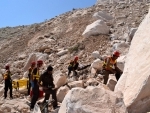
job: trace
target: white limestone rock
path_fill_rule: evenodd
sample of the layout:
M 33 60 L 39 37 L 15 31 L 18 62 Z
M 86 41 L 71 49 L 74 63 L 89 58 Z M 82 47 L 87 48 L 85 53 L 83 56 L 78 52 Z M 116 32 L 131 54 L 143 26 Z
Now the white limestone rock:
M 38 60 L 43 60 L 43 63 L 48 57 L 48 55 L 47 54 L 39 53 L 31 53 L 28 58 L 27 61 L 24 66 L 23 69 L 24 72 L 28 70 L 31 65 L 32 62 L 36 62 Z
M 116 94 L 110 91 L 100 87 L 94 87 L 92 86 L 85 89 L 81 88 L 74 88 L 68 92 L 63 101 L 58 113 L 128 113 L 124 104 L 123 100 L 120 98 L 118 98 Z
M 64 75 L 63 74 L 59 69 L 58 71 L 54 73 L 54 81 L 55 87 L 59 88 L 60 87 L 66 84 L 67 80 L 67 77 Z
M 95 51 L 91 54 L 93 58 L 100 58 L 100 56 L 99 51 Z
M 59 88 L 57 92 L 57 101 L 62 103 L 63 100 L 66 95 L 70 89 L 66 86 L 63 86 Z
M 84 86 L 84 82 L 81 80 L 77 81 L 69 82 L 68 85 L 70 88 L 80 87 L 83 88 Z
M 91 65 L 91 67 L 96 69 L 99 70 L 103 67 L 102 66 L 103 62 L 99 59 L 96 59 L 96 61 L 95 59 Z
M 150 83 L 150 68 L 149 70 L 150 64 L 150 50 L 149 52 L 150 44 L 150 40 L 149 36 L 150 28 L 150 11 L 140 25 L 134 36 L 133 40 L 132 40 L 128 55 L 127 56 L 123 74 L 119 80 L 115 88 L 115 92 L 120 91 L 124 94 L 124 100 L 125 104 L 128 108 L 128 111 L 131 113 L 145 113 L 149 111 L 150 111 L 150 106 L 149 108 L 150 102 L 150 87 L 149 89 Z
M 105 35 L 109 34 L 109 29 L 104 21 L 100 20 L 98 20 L 92 23 L 93 24 L 88 25 L 82 35 L 86 38 L 87 38 L 94 35 L 107 34 Z
M 130 30 L 129 37 L 127 41 L 130 42 L 131 42 L 134 36 L 134 35 L 137 30 L 137 28 L 131 28 Z
M 113 79 L 109 78 L 107 84 L 107 88 L 108 86 L 110 90 L 113 91 L 114 91 L 115 87 L 115 86 L 117 83 L 117 81 Z
M 57 53 L 58 56 L 63 56 L 61 55 L 67 54 L 68 50 L 66 49 L 67 50 L 62 50 Z

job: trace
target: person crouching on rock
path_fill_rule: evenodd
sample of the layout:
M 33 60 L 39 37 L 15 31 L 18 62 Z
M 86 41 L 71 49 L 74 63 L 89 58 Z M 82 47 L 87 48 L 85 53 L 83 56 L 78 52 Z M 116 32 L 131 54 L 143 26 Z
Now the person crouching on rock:
M 43 91 L 45 92 L 45 97 L 43 103 L 46 103 L 46 100 L 49 100 L 50 94 L 52 94 L 52 99 L 54 100 L 53 104 L 53 108 L 56 109 L 58 107 L 56 94 L 57 88 L 55 88 L 55 86 L 53 82 L 54 81 L 52 73 L 53 73 L 53 68 L 50 64 L 47 68 L 47 70 L 40 76 L 39 81 L 39 86 L 42 87 L 43 87 Z
M 76 70 L 77 70 L 79 65 L 78 61 L 78 57 L 76 55 L 74 59 L 75 60 L 71 60 L 69 65 L 68 68 L 68 76 L 70 79 L 70 75 L 73 70 L 73 76 L 77 76 L 77 74 Z
M 5 73 L 3 75 L 4 80 L 5 84 L 4 89 L 4 99 L 8 98 L 7 97 L 7 93 L 9 87 L 10 93 L 10 98 L 13 99 L 12 94 L 12 83 L 11 76 L 10 67 L 11 66 L 7 65 L 5 67 Z
M 116 61 L 117 59 L 120 55 L 121 54 L 117 51 L 116 51 L 111 55 L 113 56 L 108 56 L 103 62 L 103 64 L 101 74 L 104 75 L 104 84 L 108 84 L 107 83 L 109 76 L 109 74 L 115 74 L 116 78 L 117 82 L 118 81 L 122 73 L 122 72 L 117 66 L 117 61 Z

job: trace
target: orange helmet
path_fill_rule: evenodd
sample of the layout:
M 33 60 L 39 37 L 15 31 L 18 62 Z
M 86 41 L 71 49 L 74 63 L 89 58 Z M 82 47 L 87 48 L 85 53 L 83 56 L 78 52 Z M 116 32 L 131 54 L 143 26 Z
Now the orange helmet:
M 77 61 L 78 60 L 78 56 L 75 56 L 74 60 Z
M 36 65 L 36 62 L 32 62 L 31 65 Z
M 112 54 L 115 56 L 119 57 L 120 56 L 120 52 L 116 51 Z
M 6 66 L 5 66 L 6 71 L 7 70 L 11 67 L 7 64 Z
M 38 64 L 43 64 L 43 61 L 42 60 L 38 60 L 37 63 Z

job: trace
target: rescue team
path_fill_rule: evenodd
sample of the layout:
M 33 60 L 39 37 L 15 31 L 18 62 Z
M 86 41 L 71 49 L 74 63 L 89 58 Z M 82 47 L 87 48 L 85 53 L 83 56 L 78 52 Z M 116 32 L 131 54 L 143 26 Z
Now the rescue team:
M 49 100 L 50 94 L 52 94 L 52 99 L 54 100 L 53 105 L 53 107 L 54 109 L 58 107 L 56 95 L 57 87 L 56 88 L 53 82 L 54 81 L 53 76 L 53 68 L 50 64 L 47 68 L 44 73 L 40 74 L 39 71 L 43 64 L 43 61 L 41 60 L 36 61 L 38 62 L 32 62 L 30 67 L 28 71 L 29 84 L 28 87 L 28 94 L 29 96 L 32 88 L 32 93 L 30 109 L 32 110 L 39 97 L 40 93 L 39 87 L 42 87 L 45 94 L 45 95 L 44 99 L 43 104 L 46 103 L 46 100 Z M 96 72 L 102 74 L 104 79 L 104 84 L 108 84 L 107 83 L 109 77 L 109 74 L 115 74 L 115 76 L 117 80 L 118 81 L 122 73 L 122 71 L 117 67 L 117 63 L 116 61 L 120 54 L 118 51 L 116 51 L 110 56 L 108 56 L 105 60 L 104 58 L 102 69 Z M 2 74 L 5 82 L 4 93 L 4 99 L 8 98 L 7 97 L 7 92 L 9 88 L 10 92 L 10 98 L 13 99 L 12 92 L 12 81 L 11 76 L 10 67 L 11 66 L 7 65 L 5 67 L 5 72 L 6 73 Z M 74 59 L 70 61 L 68 68 L 68 78 L 70 78 L 71 71 L 72 73 L 73 71 L 73 76 L 75 76 L 79 77 L 77 73 L 77 71 L 79 68 L 78 58 L 76 55 Z M 86 67 L 81 69 L 83 69 L 91 65 L 87 65 L 88 66 L 84 66 Z

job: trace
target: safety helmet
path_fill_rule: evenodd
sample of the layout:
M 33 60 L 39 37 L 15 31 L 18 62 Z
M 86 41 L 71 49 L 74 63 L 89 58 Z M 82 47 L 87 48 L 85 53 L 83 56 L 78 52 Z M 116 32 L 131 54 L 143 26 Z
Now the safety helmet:
M 42 60 L 38 60 L 37 63 L 38 64 L 43 64 L 43 61 Z
M 77 61 L 78 60 L 78 56 L 75 56 L 74 60 Z
M 36 65 L 36 62 L 32 62 L 31 65 Z
M 5 65 L 5 69 L 7 70 L 11 67 L 8 65 L 9 64 Z
M 116 51 L 114 51 L 113 55 L 119 57 L 120 56 L 120 52 Z

